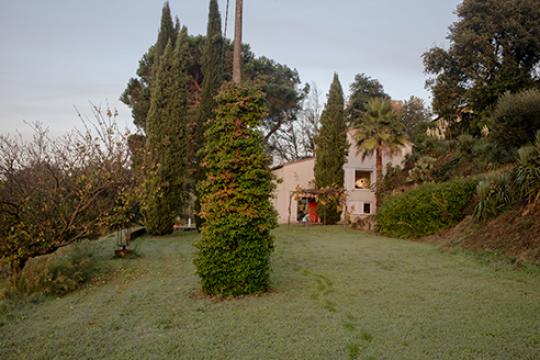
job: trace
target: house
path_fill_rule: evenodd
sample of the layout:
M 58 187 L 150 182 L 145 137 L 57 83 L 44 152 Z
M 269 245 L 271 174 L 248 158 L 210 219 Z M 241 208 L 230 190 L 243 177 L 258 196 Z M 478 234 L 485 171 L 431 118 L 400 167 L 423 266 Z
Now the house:
M 290 224 L 299 223 L 303 221 L 318 222 L 316 210 L 317 193 L 314 189 L 314 174 L 315 158 L 311 157 L 282 165 L 274 168 L 273 173 L 279 180 L 276 186 L 275 195 L 273 199 L 273 204 L 278 214 L 278 223 L 283 224 Z M 346 210 L 352 221 L 358 218 L 376 213 L 374 185 L 376 179 L 375 170 L 375 155 L 363 158 L 357 151 L 351 130 L 348 134 L 348 140 L 350 145 L 347 160 L 344 166 L 344 187 L 346 195 Z M 395 166 L 401 165 L 407 154 L 411 152 L 411 145 L 405 145 L 398 154 L 391 156 L 383 153 L 383 172 L 389 163 Z M 297 189 L 309 190 L 297 195 Z

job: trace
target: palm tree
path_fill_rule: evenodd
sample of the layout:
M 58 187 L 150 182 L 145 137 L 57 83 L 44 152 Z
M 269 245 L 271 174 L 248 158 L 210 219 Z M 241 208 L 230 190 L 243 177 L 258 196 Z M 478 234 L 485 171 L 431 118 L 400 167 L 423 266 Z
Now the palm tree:
M 381 203 L 381 186 L 383 178 L 383 168 L 382 159 L 383 153 L 391 156 L 397 153 L 405 144 L 406 138 L 404 130 L 402 125 L 399 121 L 390 101 L 386 99 L 378 98 L 374 98 L 368 102 L 367 109 L 361 118 L 361 120 L 355 128 L 355 139 L 358 153 L 362 153 L 362 159 L 375 154 L 376 158 L 376 180 L 375 184 L 376 198 L 376 209 Z

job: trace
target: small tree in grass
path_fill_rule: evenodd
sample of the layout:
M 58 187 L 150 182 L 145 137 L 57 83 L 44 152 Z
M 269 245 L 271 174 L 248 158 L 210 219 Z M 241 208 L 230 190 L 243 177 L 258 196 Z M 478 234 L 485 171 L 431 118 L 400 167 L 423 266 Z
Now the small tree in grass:
M 233 296 L 266 291 L 269 287 L 270 257 L 273 247 L 273 238 L 270 233 L 277 223 L 275 212 L 271 204 L 270 199 L 274 187 L 271 170 L 269 169 L 270 157 L 265 153 L 263 137 L 258 128 L 266 114 L 266 109 L 262 93 L 247 87 L 231 84 L 225 86 L 217 97 L 216 118 L 210 122 L 206 131 L 205 156 L 203 163 L 205 178 L 198 187 L 201 198 L 201 216 L 204 221 L 201 238 L 195 245 L 198 251 L 194 261 L 201 280 L 203 291 L 209 295 Z

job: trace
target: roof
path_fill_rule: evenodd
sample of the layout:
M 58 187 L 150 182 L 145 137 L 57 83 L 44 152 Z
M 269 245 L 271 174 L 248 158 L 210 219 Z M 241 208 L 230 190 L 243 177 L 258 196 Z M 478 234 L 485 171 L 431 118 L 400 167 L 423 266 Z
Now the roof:
M 312 160 L 316 158 L 312 156 L 313 157 L 307 157 L 300 159 L 295 160 L 285 163 L 272 167 L 272 171 L 280 169 L 284 167 L 288 166 L 302 162 Z

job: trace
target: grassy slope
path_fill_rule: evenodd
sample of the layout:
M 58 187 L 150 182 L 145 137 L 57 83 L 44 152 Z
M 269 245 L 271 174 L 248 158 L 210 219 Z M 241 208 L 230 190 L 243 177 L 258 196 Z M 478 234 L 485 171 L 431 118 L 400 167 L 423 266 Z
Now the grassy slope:
M 528 273 L 483 263 L 467 255 L 443 253 L 431 245 L 377 237 L 335 227 L 293 228 L 277 229 L 277 245 L 273 260 L 273 292 L 262 296 L 223 301 L 214 301 L 197 296 L 197 281 L 191 259 L 194 234 L 155 239 L 147 237 L 137 240 L 137 250 L 143 257 L 131 260 L 107 260 L 114 245 L 112 240 L 101 241 L 98 248 L 105 262 L 116 273 L 104 283 L 95 284 L 63 298 L 6 309 L 0 319 L 0 358 L 132 358 L 290 359 L 370 358 L 377 359 L 538 359 L 540 355 L 540 273 Z
M 485 223 L 479 223 L 469 216 L 455 227 L 436 235 L 426 238 L 427 241 L 434 241 L 441 244 L 453 246 L 460 246 L 467 249 L 483 252 L 493 252 L 502 254 L 513 259 L 518 263 L 534 263 L 540 266 L 540 200 L 535 204 L 524 207 L 520 205 L 508 210 Z

